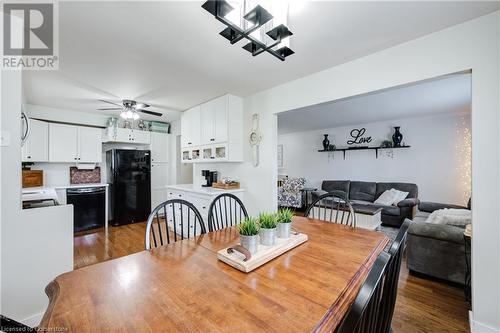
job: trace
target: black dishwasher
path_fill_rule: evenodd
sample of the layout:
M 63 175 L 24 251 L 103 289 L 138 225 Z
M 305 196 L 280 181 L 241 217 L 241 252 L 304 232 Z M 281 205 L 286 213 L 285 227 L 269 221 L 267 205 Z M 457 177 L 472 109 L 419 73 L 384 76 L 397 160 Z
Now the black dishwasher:
M 74 212 L 74 232 L 77 232 L 102 227 L 104 226 L 105 214 L 105 196 L 106 194 L 105 187 L 92 187 L 90 188 L 71 188 L 66 190 L 67 198 L 67 204 L 72 204 Z

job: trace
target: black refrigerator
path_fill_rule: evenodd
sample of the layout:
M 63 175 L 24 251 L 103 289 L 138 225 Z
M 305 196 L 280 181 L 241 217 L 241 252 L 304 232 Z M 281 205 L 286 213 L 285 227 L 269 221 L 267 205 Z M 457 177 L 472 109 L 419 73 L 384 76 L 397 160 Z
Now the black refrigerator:
M 151 211 L 151 175 L 150 150 L 137 150 L 113 149 L 106 152 L 107 170 L 107 175 L 109 186 L 110 198 L 109 203 L 111 224 L 115 226 L 138 222 L 146 221 Z

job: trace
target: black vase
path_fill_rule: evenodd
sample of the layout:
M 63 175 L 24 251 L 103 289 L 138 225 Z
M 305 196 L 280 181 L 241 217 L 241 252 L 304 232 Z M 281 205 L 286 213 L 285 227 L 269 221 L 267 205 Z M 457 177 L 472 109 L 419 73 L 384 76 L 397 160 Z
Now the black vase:
M 324 141 L 323 139 L 322 143 L 324 150 L 328 150 L 328 149 L 330 142 L 328 138 L 328 134 L 324 134 Z
M 393 143 L 394 143 L 394 147 L 401 147 L 401 143 L 403 138 L 403 136 L 400 131 L 400 127 L 398 126 L 399 127 L 394 127 L 395 131 L 392 137 Z

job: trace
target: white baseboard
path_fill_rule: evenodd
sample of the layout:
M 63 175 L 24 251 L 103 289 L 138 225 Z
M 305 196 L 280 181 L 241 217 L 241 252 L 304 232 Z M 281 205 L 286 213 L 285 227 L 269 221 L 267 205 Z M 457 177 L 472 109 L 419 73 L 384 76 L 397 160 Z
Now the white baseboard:
M 478 322 L 473 319 L 473 312 L 469 310 L 469 317 L 470 331 L 473 333 L 500 333 L 500 329 L 498 329 L 492 328 L 488 326 Z
M 22 323 L 30 327 L 34 327 L 38 326 L 42 318 L 44 313 L 42 312 L 43 313 L 39 313 L 26 318 L 20 321 Z

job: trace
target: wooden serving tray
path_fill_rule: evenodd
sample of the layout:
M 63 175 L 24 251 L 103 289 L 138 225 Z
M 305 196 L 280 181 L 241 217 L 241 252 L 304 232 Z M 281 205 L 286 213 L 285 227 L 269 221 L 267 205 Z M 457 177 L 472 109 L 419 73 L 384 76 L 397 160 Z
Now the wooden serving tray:
M 213 183 L 212 186 L 213 188 L 226 189 L 238 189 L 240 188 L 240 184 L 239 182 L 237 183 L 226 184 L 222 183 Z
M 244 261 L 245 257 L 242 253 L 236 252 L 228 253 L 227 248 L 225 248 L 217 252 L 217 258 L 229 265 L 239 270 L 247 273 L 290 250 L 307 241 L 309 237 L 305 234 L 298 233 L 300 234 L 291 235 L 289 239 L 276 238 L 276 242 L 274 246 L 266 246 L 259 244 L 258 247 L 257 253 L 253 254 L 248 261 Z

